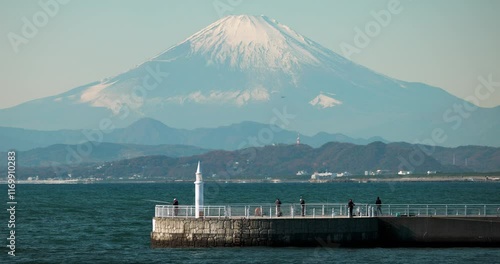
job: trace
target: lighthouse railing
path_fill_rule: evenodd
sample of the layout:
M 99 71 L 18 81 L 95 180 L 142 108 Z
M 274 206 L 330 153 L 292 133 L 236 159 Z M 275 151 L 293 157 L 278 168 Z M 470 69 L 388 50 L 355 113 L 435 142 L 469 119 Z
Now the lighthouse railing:
M 155 217 L 196 217 L 196 207 L 193 205 L 185 206 L 163 205 L 156 205 L 155 210 Z M 200 206 L 200 216 L 207 217 L 225 217 L 227 207 L 225 206 Z

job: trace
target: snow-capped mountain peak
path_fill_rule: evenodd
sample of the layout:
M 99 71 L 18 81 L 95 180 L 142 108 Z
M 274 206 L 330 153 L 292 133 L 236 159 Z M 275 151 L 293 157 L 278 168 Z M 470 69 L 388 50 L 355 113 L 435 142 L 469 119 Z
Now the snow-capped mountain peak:
M 285 72 L 289 72 L 303 64 L 319 65 L 328 52 L 324 50 L 317 44 L 278 22 L 265 16 L 233 15 L 222 18 L 196 33 L 177 46 L 189 46 L 189 54 L 200 54 L 211 63 L 218 64 L 227 64 L 234 68 L 245 69 L 253 68 L 280 69 Z M 156 60 L 169 60 L 168 51 L 159 55 Z

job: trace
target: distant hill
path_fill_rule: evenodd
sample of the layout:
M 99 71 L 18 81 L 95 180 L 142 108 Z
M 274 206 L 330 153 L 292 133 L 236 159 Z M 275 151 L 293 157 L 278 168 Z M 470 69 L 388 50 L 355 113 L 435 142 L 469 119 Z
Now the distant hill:
M 23 177 L 38 176 L 42 178 L 55 177 L 66 177 L 67 173 L 71 173 L 73 178 L 82 177 L 117 178 L 135 176 L 145 178 L 157 178 L 169 180 L 187 180 L 192 179 L 198 161 L 202 161 L 204 176 L 209 179 L 261 179 L 269 177 L 286 179 L 295 178 L 298 171 L 304 171 L 303 179 L 308 179 L 313 172 L 347 172 L 358 175 L 368 171 L 382 170 L 389 174 L 395 175 L 400 170 L 410 170 L 414 173 L 425 173 L 430 170 L 440 173 L 482 172 L 500 172 L 500 148 L 492 148 L 471 146 L 452 149 L 438 148 L 430 155 L 420 151 L 422 146 L 403 143 L 389 143 L 376 142 L 365 145 L 357 145 L 349 143 L 330 142 L 318 148 L 302 144 L 298 145 L 287 145 L 281 144 L 250 148 L 233 151 L 218 150 L 191 156 L 174 158 L 161 155 L 147 156 L 111 162 L 104 162 L 97 164 L 81 164 L 60 169 L 48 168 L 20 168 Z M 450 153 L 456 153 L 456 157 L 467 156 L 469 160 L 467 166 L 455 164 L 449 164 L 446 160 Z M 486 155 L 489 159 L 483 160 Z
M 21 151 L 50 146 L 56 144 L 79 144 L 90 141 L 126 144 L 151 145 L 167 144 L 172 145 L 189 145 L 207 149 L 218 149 L 231 150 L 268 145 L 274 143 L 281 143 L 290 144 L 295 142 L 297 138 L 297 133 L 269 125 L 252 122 L 246 122 L 214 128 L 201 128 L 190 130 L 172 128 L 159 121 L 149 118 L 143 118 L 124 128 L 116 128 L 112 131 L 86 130 L 68 130 L 44 131 L 4 127 L 0 127 L 0 151 L 7 151 L 11 149 Z M 367 139 L 353 138 L 340 134 L 319 133 L 311 137 L 301 134 L 300 139 L 302 143 L 317 147 L 331 141 L 345 142 L 357 144 L 366 144 L 376 141 L 385 141 L 383 138 L 377 137 Z
M 483 172 L 500 171 L 500 152 L 498 147 L 472 146 L 459 146 L 461 147 L 452 148 L 436 147 L 431 156 L 444 165 L 454 165 L 458 167 L 466 169 L 471 168 L 475 171 Z
M 26 151 L 20 151 L 16 152 L 17 159 L 19 165 L 24 167 L 49 166 L 69 166 L 78 165 L 81 163 L 99 163 L 103 162 L 135 158 L 136 157 L 156 155 L 163 155 L 171 157 L 177 157 L 197 155 L 208 152 L 209 150 L 191 146 L 179 145 L 147 145 L 125 144 L 109 143 L 88 142 L 77 145 L 57 144 L 48 147 L 38 148 Z M 0 156 L 7 156 L 5 152 L 0 152 Z

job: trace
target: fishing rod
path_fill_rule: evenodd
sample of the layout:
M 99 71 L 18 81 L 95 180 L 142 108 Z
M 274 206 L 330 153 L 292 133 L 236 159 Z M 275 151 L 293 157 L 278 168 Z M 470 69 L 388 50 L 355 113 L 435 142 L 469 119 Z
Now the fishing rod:
M 171 204 L 171 202 L 156 200 L 151 200 L 143 199 L 143 201 L 155 202 L 159 202 L 169 204 Z

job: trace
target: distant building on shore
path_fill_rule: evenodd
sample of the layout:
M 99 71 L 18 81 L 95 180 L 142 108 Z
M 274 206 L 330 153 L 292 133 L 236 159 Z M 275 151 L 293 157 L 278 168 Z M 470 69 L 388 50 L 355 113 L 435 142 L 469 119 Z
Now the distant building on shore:
M 333 178 L 333 173 L 326 171 L 324 172 L 314 172 L 311 176 L 311 180 L 327 180 Z

